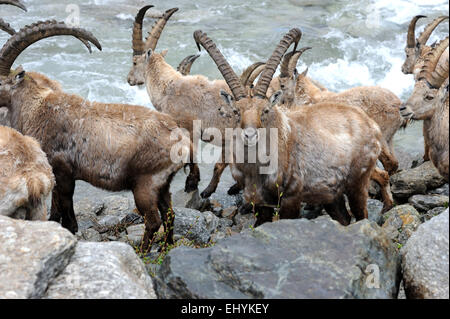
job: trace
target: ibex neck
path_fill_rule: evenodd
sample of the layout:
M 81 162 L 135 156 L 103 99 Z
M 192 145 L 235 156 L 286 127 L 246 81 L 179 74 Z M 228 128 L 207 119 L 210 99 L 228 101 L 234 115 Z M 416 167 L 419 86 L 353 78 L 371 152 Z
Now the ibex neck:
M 149 65 L 147 66 L 146 75 L 146 80 L 145 82 L 147 91 L 151 100 L 152 104 L 158 109 L 161 102 L 166 94 L 166 90 L 174 80 L 175 80 L 182 76 L 174 69 L 162 59 L 160 60 L 154 61 Z

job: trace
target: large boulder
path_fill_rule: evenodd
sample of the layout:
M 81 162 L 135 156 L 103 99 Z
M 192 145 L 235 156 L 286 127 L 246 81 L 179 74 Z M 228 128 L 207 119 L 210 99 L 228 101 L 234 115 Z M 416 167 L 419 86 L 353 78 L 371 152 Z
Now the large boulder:
M 156 299 L 152 281 L 146 270 L 144 265 L 129 245 L 118 242 L 100 243 L 80 242 L 77 246 L 74 254 L 70 262 L 61 274 L 52 281 L 49 286 L 44 298 L 57 299 L 98 299 L 102 298 L 109 299 Z
M 388 237 L 396 243 L 398 248 L 401 248 L 407 241 L 413 233 L 418 228 L 421 223 L 421 217 L 417 210 L 411 205 L 406 204 L 404 205 L 400 205 L 395 207 L 383 215 L 383 223 L 382 227 L 385 231 Z
M 386 236 L 383 230 L 373 222 L 366 220 L 345 227 L 324 216 L 313 220 L 300 219 L 296 220 L 283 220 L 265 224 L 253 230 L 246 230 L 239 234 L 221 240 L 213 247 L 201 249 L 179 247 L 171 250 L 158 270 L 154 280 L 156 292 L 159 298 L 393 298 L 397 296 L 400 279 L 400 262 L 395 246 Z
M 403 277 L 406 295 L 409 298 L 436 298 L 449 299 L 449 211 L 447 208 L 446 211 L 421 225 L 408 241 L 402 250 L 402 259 Z
M 55 222 L 49 222 L 14 220 L 0 215 L 0 299 L 5 298 L 41 298 L 46 290 L 51 279 L 63 270 L 68 263 L 75 250 L 76 242 L 76 238 L 68 231 Z
M 445 195 L 433 194 L 429 194 L 431 195 L 415 195 L 409 198 L 408 202 L 415 207 L 418 211 L 425 212 L 437 207 L 443 207 L 447 206 L 448 207 L 449 200 L 449 196 Z
M 416 194 L 426 194 L 428 189 L 429 190 L 435 189 L 445 184 L 445 181 L 430 161 L 428 161 L 415 168 L 402 171 L 393 175 L 390 180 L 392 186 L 391 189 L 392 194 L 397 198 L 402 199 L 406 199 Z

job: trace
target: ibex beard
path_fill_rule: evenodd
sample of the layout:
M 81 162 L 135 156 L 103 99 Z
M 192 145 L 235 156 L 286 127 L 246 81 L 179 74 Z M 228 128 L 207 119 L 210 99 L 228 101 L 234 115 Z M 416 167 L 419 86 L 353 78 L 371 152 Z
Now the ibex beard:
M 202 130 L 202 124 L 200 120 L 193 120 L 193 156 L 190 156 L 190 149 L 185 147 L 184 143 L 178 142 L 172 146 L 170 154 L 172 162 L 177 163 L 181 162 L 186 163 L 190 163 L 190 158 L 195 163 L 204 163 L 209 164 L 222 163 L 222 159 L 228 164 L 240 164 L 244 163 L 255 164 L 259 167 L 259 174 L 265 175 L 276 174 L 278 167 L 278 128 L 248 128 L 244 129 L 240 128 L 225 128 L 225 138 L 223 138 L 220 128 L 209 127 Z M 183 128 L 173 130 L 170 137 L 172 141 L 179 141 L 181 136 L 189 136 L 189 131 Z M 203 148 L 199 148 L 199 139 L 208 143 Z

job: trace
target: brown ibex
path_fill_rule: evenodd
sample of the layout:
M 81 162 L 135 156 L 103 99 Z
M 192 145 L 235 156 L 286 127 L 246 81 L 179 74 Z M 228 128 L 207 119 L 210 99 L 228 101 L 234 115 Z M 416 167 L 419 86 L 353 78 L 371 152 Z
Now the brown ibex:
M 431 159 L 433 163 L 438 169 L 443 177 L 448 180 L 448 88 L 449 66 L 449 37 L 443 40 L 425 56 L 424 62 L 415 85 L 412 93 L 408 100 L 401 108 L 402 116 L 408 119 L 419 120 L 423 120 L 423 130 L 427 153 L 425 155 Z
M 224 141 L 226 128 L 232 128 L 233 120 L 220 117 L 217 110 L 224 105 L 219 93 L 223 90 L 230 92 L 224 80 L 210 80 L 206 77 L 201 75 L 184 76 L 167 63 L 164 58 L 165 52 L 157 54 L 154 50 L 167 20 L 179 9 L 175 8 L 170 9 L 156 22 L 144 43 L 142 39 L 142 22 L 145 12 L 152 6 L 146 6 L 139 11 L 136 17 L 133 30 L 133 66 L 128 77 L 128 82 L 133 85 L 142 83 L 140 76 L 145 75 L 144 81 L 151 101 L 157 110 L 172 116 L 179 126 L 188 130 L 194 139 L 193 124 L 195 120 L 200 120 L 202 133 L 206 128 L 218 128 L 221 132 L 223 138 L 219 141 L 206 138 L 202 138 L 203 141 L 222 146 Z M 213 176 L 208 186 L 200 195 L 205 198 L 210 196 L 216 189 L 222 173 L 227 166 L 224 159 L 225 155 L 223 151 L 221 162 L 215 164 Z M 186 192 L 193 189 L 191 180 L 198 182 L 200 175 L 197 165 L 190 164 L 191 172 L 186 181 Z M 229 194 L 236 193 L 239 189 L 236 185 L 230 188 Z M 142 55 L 143 50 L 146 50 L 147 54 Z M 142 67 L 146 68 L 143 74 Z M 251 76 L 256 74 L 250 71 Z M 195 146 L 197 141 L 193 141 Z
M 42 150 L 38 142 L 33 138 L 28 136 L 24 136 L 15 130 L 11 128 L 0 126 L 0 215 L 30 220 L 47 220 L 47 210 L 45 202 L 49 196 L 54 186 L 54 178 L 51 167 L 48 162 L 46 155 Z
M 405 48 L 406 59 L 402 67 L 402 72 L 405 74 L 414 74 L 415 79 L 423 65 L 425 55 L 431 50 L 431 47 L 426 45 L 426 43 L 430 37 L 432 33 L 439 24 L 449 18 L 449 16 L 441 16 L 435 19 L 426 26 L 424 30 L 416 40 L 415 34 L 415 30 L 417 21 L 422 18 L 427 18 L 423 15 L 416 15 L 411 21 L 408 28 L 407 37 L 407 44 Z
M 62 225 L 75 233 L 78 227 L 73 208 L 73 196 L 76 180 L 83 180 L 97 187 L 111 191 L 132 190 L 138 211 L 145 217 L 145 233 L 142 247 L 147 248 L 151 239 L 162 223 L 158 213 L 158 208 L 164 221 L 168 220 L 168 213 L 171 208 L 169 187 L 173 177 L 184 164 L 179 161 L 171 161 L 172 150 L 187 154 L 191 148 L 190 138 L 177 131 L 178 127 L 170 116 L 139 106 L 90 102 L 79 96 L 41 86 L 20 67 L 12 72 L 11 67 L 19 54 L 30 45 L 41 39 L 58 35 L 70 35 L 92 42 L 97 48 L 101 49 L 99 42 L 92 34 L 82 29 L 69 27 L 61 23 L 38 23 L 32 28 L 26 27 L 9 39 L 0 52 L 0 93 L 10 95 L 11 125 L 22 133 L 37 138 L 47 156 L 55 174 L 56 185 L 53 191 L 50 220 L 59 221 L 62 217 Z M 167 240 L 172 241 L 172 229 Z
M 327 211 L 332 217 L 345 225 L 349 224 L 351 217 L 345 206 L 344 194 L 348 197 L 352 214 L 359 220 L 367 217 L 366 203 L 368 196 L 369 179 L 375 167 L 381 148 L 381 133 L 378 125 L 361 110 L 353 107 L 335 103 L 322 103 L 312 106 L 306 106 L 296 111 L 287 112 L 276 106 L 282 96 L 282 90 L 267 98 L 266 94 L 274 73 L 288 47 L 295 41 L 295 48 L 301 37 L 301 31 L 293 28 L 281 41 L 268 61 L 254 89 L 254 97 L 249 96 L 232 69 L 210 38 L 201 31 L 195 31 L 194 36 L 197 43 L 203 46 L 215 62 L 230 88 L 232 95 L 224 91 L 221 94 L 227 104 L 234 119 L 243 131 L 242 138 L 246 146 L 251 141 L 257 141 L 257 146 L 262 145 L 258 129 L 276 128 L 279 146 L 277 150 L 278 162 L 275 173 L 261 174 L 259 170 L 263 165 L 259 161 L 255 163 L 243 162 L 234 162 L 232 166 L 233 176 L 245 186 L 244 197 L 247 203 L 253 203 L 258 213 L 256 225 L 272 219 L 273 207 L 281 200 L 279 214 L 280 218 L 296 218 L 299 214 L 301 202 L 316 204 L 324 204 Z

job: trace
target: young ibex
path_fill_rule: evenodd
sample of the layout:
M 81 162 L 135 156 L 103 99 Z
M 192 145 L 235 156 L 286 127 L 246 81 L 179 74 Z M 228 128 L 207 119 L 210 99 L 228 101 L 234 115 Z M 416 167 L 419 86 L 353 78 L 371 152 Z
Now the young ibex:
M 76 180 L 83 180 L 97 187 L 111 191 L 129 190 L 133 192 L 137 208 L 145 218 L 145 233 L 142 247 L 147 248 L 153 235 L 161 225 L 158 208 L 164 221 L 169 220 L 167 215 L 171 208 L 169 188 L 172 178 L 184 163 L 171 160 L 171 151 L 178 150 L 185 154 L 191 150 L 190 138 L 176 131 L 177 126 L 170 116 L 139 106 L 90 102 L 76 95 L 69 94 L 41 86 L 20 67 L 12 72 L 11 68 L 18 55 L 31 44 L 44 38 L 59 35 L 70 35 L 92 42 L 97 48 L 102 49 L 96 38 L 90 33 L 82 29 L 69 27 L 61 23 L 38 23 L 32 28 L 26 27 L 9 39 L 0 52 L 0 91 L 10 96 L 11 125 L 22 133 L 37 138 L 47 156 L 55 174 L 56 184 L 53 193 L 50 220 L 59 221 L 62 217 L 62 225 L 74 233 L 78 230 L 77 223 L 73 208 L 73 196 Z M 172 241 L 172 230 L 167 240 Z M 178 140 L 171 138 L 176 132 Z
M 415 30 L 417 21 L 422 18 L 427 17 L 422 15 L 416 15 L 411 21 L 408 28 L 407 37 L 407 44 L 405 48 L 406 59 L 402 67 L 402 72 L 405 74 L 414 74 L 415 79 L 423 65 L 425 55 L 430 51 L 432 47 L 426 45 L 426 43 L 430 37 L 435 28 L 442 22 L 449 18 L 448 16 L 441 16 L 435 19 L 426 26 L 424 30 L 416 40 L 415 34 Z
M 276 106 L 283 94 L 280 90 L 268 99 L 266 95 L 269 85 L 282 56 L 294 41 L 296 47 L 301 35 L 300 29 L 292 29 L 281 41 L 268 61 L 254 89 L 255 97 L 248 96 L 235 73 L 212 41 L 201 31 L 195 31 L 194 36 L 197 43 L 203 46 L 215 62 L 230 88 L 232 95 L 224 91 L 221 93 L 234 119 L 243 130 L 242 138 L 247 150 L 254 140 L 260 148 L 265 141 L 259 133 L 258 129 L 276 128 L 278 140 L 278 165 L 275 173 L 261 174 L 260 169 L 263 165 L 259 161 L 255 163 L 243 162 L 234 162 L 232 166 L 233 176 L 245 186 L 244 195 L 246 202 L 254 205 L 258 213 L 256 226 L 266 221 L 272 220 L 273 207 L 281 200 L 279 214 L 280 218 L 295 218 L 299 216 L 301 202 L 316 204 L 324 204 L 328 213 L 345 226 L 350 223 L 351 215 L 346 211 L 344 195 L 347 195 L 352 213 L 358 220 L 366 218 L 369 180 L 381 150 L 381 133 L 378 125 L 361 110 L 353 107 L 335 103 L 322 103 L 312 106 L 306 106 L 296 111 L 287 112 Z
M 40 147 L 39 143 L 32 137 L 24 136 L 15 130 L 4 126 L 0 126 L 0 215 L 30 220 L 47 220 L 47 210 L 45 202 L 49 196 L 54 186 L 54 177 L 46 156 Z
M 3 4 L 7 4 L 15 6 L 22 9 L 22 10 L 27 11 L 27 10 L 24 4 L 18 0 L 0 0 L 0 5 Z M 10 35 L 14 35 L 15 34 L 15 30 L 6 22 L 1 18 L 0 19 L 0 30 L 2 30 L 10 34 Z
M 427 153 L 425 155 L 431 159 L 433 163 L 438 169 L 443 177 L 448 180 L 448 88 L 449 66 L 449 37 L 443 40 L 425 56 L 424 62 L 415 84 L 413 92 L 408 100 L 401 108 L 402 116 L 408 119 L 419 120 L 423 120 L 423 129 L 425 144 L 429 146 L 425 148 Z

